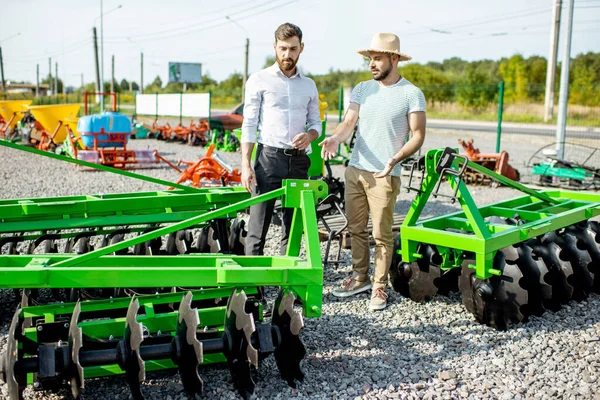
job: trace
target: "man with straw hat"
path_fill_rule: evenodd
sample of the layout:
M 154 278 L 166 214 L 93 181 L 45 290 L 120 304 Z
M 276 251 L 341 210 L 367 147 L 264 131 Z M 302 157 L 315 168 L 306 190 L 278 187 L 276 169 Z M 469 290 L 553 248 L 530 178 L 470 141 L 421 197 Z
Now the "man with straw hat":
M 321 143 L 323 159 L 327 160 L 335 156 L 339 145 L 350 137 L 358 121 L 358 132 L 349 164 L 345 172 L 346 192 L 346 211 L 349 222 L 348 228 L 351 235 L 352 261 L 353 274 L 331 293 L 338 297 L 347 297 L 373 289 L 369 306 L 370 310 L 383 310 L 387 304 L 386 288 L 393 249 L 392 225 L 394 208 L 400 187 L 400 167 L 398 163 L 418 151 L 424 142 L 426 119 L 426 102 L 422 91 L 399 74 L 398 65 L 399 61 L 409 61 L 411 57 L 400 51 L 400 39 L 392 33 L 376 33 L 372 39 L 371 47 L 357 51 L 368 59 L 373 79 L 358 84 L 352 91 L 349 108 L 342 122 L 337 126 L 332 135 Z M 375 243 L 373 283 L 369 277 L 370 252 L 367 226 L 370 212 Z M 407 142 L 410 131 L 413 135 Z

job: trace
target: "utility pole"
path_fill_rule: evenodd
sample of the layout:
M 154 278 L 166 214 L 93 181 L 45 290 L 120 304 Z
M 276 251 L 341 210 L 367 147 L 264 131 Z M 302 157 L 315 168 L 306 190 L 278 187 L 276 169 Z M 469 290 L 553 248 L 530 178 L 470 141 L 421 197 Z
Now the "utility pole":
M 547 122 L 553 117 L 554 95 L 554 90 L 556 75 L 557 54 L 559 38 L 560 25 L 562 0 L 553 0 L 555 3 L 553 7 L 553 24 L 551 29 L 550 44 L 550 52 L 547 65 L 546 90 L 545 95 L 544 121 Z
M 36 67 L 36 91 L 35 93 L 36 97 L 39 96 L 39 64 L 37 64 Z
M 244 102 L 245 94 L 245 86 L 248 76 L 248 70 L 249 48 L 249 38 L 248 31 L 242 26 L 234 20 L 232 19 L 228 16 L 226 16 L 227 21 L 228 20 L 245 32 L 246 36 L 245 49 L 245 65 L 243 78 L 242 85 L 242 97 L 241 95 L 242 102 Z
M 52 82 L 53 84 L 52 77 L 51 59 L 50 57 L 49 60 L 49 74 L 48 91 L 51 92 L 52 92 L 53 88 Z
M 84 83 L 84 75 L 85 74 L 81 73 L 81 88 L 83 91 Z
M 143 93 L 144 81 L 144 65 L 143 52 L 141 52 L 141 73 L 140 90 L 139 89 L 141 95 Z
M 569 87 L 570 54 L 572 34 L 573 20 L 574 0 L 567 0 L 567 17 L 566 36 L 565 40 L 564 51 L 561 68 L 561 74 L 559 100 L 558 109 L 556 138 L 557 146 L 557 156 L 560 160 L 564 158 L 564 145 L 566 134 L 566 123 Z
M 103 0 L 100 0 L 100 29 L 101 51 L 100 55 L 101 67 L 101 88 L 100 92 L 104 92 L 104 53 L 103 30 Z M 101 95 L 100 100 L 100 112 L 104 112 L 104 95 Z
M 110 91 L 113 92 L 115 91 L 114 85 L 115 77 L 114 67 L 115 65 L 115 59 L 114 55 L 112 55 L 111 66 L 111 80 Z
M 246 101 L 245 100 L 245 90 L 246 82 L 248 78 L 248 74 L 249 54 L 249 47 L 250 41 L 249 43 L 249 38 L 246 38 L 245 53 L 245 65 L 243 78 L 242 87 L 242 102 Z
M 59 63 L 55 62 L 55 71 L 54 88 L 54 93 L 57 94 L 58 94 L 58 64 Z
M 101 88 L 99 62 L 98 50 L 97 35 L 96 27 L 94 27 L 93 30 L 94 53 L 95 59 L 96 84 L 96 92 L 102 92 Z M 97 103 L 98 101 L 98 95 L 97 98 Z
M 2 93 L 4 94 L 6 91 L 6 87 L 4 73 L 3 64 L 2 49 L 0 46 L 0 79 L 2 87 Z

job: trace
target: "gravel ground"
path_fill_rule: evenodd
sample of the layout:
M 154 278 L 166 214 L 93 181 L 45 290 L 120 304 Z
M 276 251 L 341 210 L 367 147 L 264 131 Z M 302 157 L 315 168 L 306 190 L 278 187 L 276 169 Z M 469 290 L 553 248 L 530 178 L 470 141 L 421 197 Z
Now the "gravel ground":
M 340 301 L 329 293 L 335 285 L 350 274 L 350 251 L 342 250 L 343 265 L 325 270 L 323 317 L 316 319 L 306 319 L 303 337 L 309 352 L 303 363 L 306 380 L 298 389 L 291 389 L 280 379 L 272 356 L 263 362 L 258 375 L 256 397 L 261 398 L 354 398 L 375 399 L 398 398 L 463 398 L 536 399 L 557 398 L 600 399 L 600 296 L 593 295 L 585 302 L 571 302 L 557 313 L 547 312 L 540 318 L 531 317 L 529 321 L 503 333 L 478 324 L 462 306 L 459 294 L 436 298 L 428 304 L 417 304 L 390 290 L 389 308 L 380 312 L 368 311 L 368 294 Z M 1 199 L 162 190 L 158 185 L 100 172 L 79 171 L 72 165 L 0 147 L 0 173 L 2 185 Z M 171 372 L 149 373 L 143 389 L 148 399 L 186 399 L 178 374 Z M 429 130 L 425 148 L 456 145 L 456 140 L 474 137 L 476 146 L 483 151 L 493 151 L 496 135 L 435 130 Z M 206 398 L 238 398 L 226 367 L 209 367 L 199 370 L 205 382 Z M 504 135 L 503 144 L 518 169 L 538 147 L 550 143 L 553 139 L 535 136 Z M 125 379 L 118 378 L 86 380 L 85 399 L 129 399 L 130 395 Z M 205 149 L 151 140 L 132 142 L 131 148 L 155 148 L 169 160 L 193 160 Z M 16 306 L 11 290 L 0 290 L 0 344 L 4 352 L 9 321 Z M 518 193 L 506 188 L 470 187 L 474 198 L 481 205 L 512 197 Z M 457 209 L 444 200 L 432 200 L 425 211 L 424 215 L 437 215 Z M 173 182 L 179 175 L 171 169 L 141 170 L 139 172 Z M 274 228 L 269 231 L 266 254 L 275 254 L 281 230 Z M 24 398 L 57 399 L 67 396 L 67 392 L 58 394 L 36 393 L 28 388 Z M 397 212 L 406 213 L 413 196 L 402 193 L 396 207 Z M 221 153 L 233 166 L 239 166 L 239 153 Z M 7 398 L 6 384 L 1 386 L 1 396 Z M 340 176 L 342 168 L 335 168 L 335 173 Z

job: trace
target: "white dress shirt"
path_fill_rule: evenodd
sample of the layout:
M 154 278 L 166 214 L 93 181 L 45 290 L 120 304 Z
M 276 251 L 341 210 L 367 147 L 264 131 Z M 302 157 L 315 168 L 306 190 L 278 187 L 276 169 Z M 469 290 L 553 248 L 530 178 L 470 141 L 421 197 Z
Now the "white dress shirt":
M 298 134 L 313 129 L 321 135 L 321 127 L 318 92 L 314 81 L 302 74 L 298 67 L 296 73 L 289 78 L 282 73 L 277 63 L 276 64 L 251 75 L 246 83 L 241 142 L 246 143 L 254 143 L 258 142 L 268 146 L 279 148 L 293 148 L 292 139 Z M 309 146 L 306 151 L 311 151 Z

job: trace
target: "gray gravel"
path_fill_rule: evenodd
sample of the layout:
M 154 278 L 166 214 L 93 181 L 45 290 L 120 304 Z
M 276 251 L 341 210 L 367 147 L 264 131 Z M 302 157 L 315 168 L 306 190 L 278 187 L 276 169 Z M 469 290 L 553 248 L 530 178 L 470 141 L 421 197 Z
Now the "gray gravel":
M 315 319 L 306 319 L 303 337 L 309 352 L 303 364 L 306 380 L 298 389 L 291 389 L 280 379 L 272 356 L 261 364 L 256 393 L 257 398 L 380 399 L 396 398 L 543 399 L 549 398 L 600 399 L 600 296 L 592 295 L 587 301 L 570 303 L 557 313 L 547 312 L 540 318 L 531 317 L 530 321 L 506 332 L 498 332 L 477 323 L 462 306 L 459 293 L 448 297 L 438 296 L 428 304 L 417 304 L 390 290 L 389 308 L 381 312 L 368 311 L 368 294 L 341 301 L 329 294 L 333 287 L 350 274 L 350 252 L 342 249 L 342 258 L 346 263 L 337 268 L 328 268 L 325 272 L 323 317 Z M 160 190 L 160 186 L 104 173 L 79 171 L 72 165 L 0 147 L 0 173 L 2 185 L 1 199 Z M 148 373 L 144 391 L 149 399 L 185 399 L 177 372 Z M 199 370 L 206 383 L 206 398 L 221 399 L 238 398 L 226 367 L 210 367 Z M 87 379 L 85 399 L 130 399 L 129 391 L 124 378 Z M 476 145 L 483 151 L 493 151 L 496 137 L 485 134 L 429 130 L 426 148 L 456 144 L 457 139 L 474 137 Z M 517 166 L 536 150 L 552 139 L 505 134 L 503 142 Z M 169 160 L 193 160 L 205 149 L 148 140 L 132 142 L 132 148 L 156 148 Z M 4 351 L 9 320 L 17 305 L 10 290 L 0 290 L 0 301 L 3 305 L 0 315 L 0 345 Z M 506 188 L 470 187 L 474 198 L 481 205 L 512 197 L 517 193 Z M 424 215 L 437 215 L 457 209 L 443 200 L 432 200 Z M 139 171 L 145 174 L 174 182 L 179 174 L 169 169 Z M 266 254 L 276 254 L 280 229 L 269 230 Z M 67 396 L 67 392 L 59 394 L 37 393 L 28 388 L 24 398 L 57 399 Z M 405 213 L 413 196 L 402 193 L 396 207 L 396 212 Z M 240 166 L 239 154 L 221 153 L 233 166 Z M 1 386 L 1 396 L 7 398 L 6 384 Z M 341 174 L 341 168 L 336 168 L 336 174 Z

